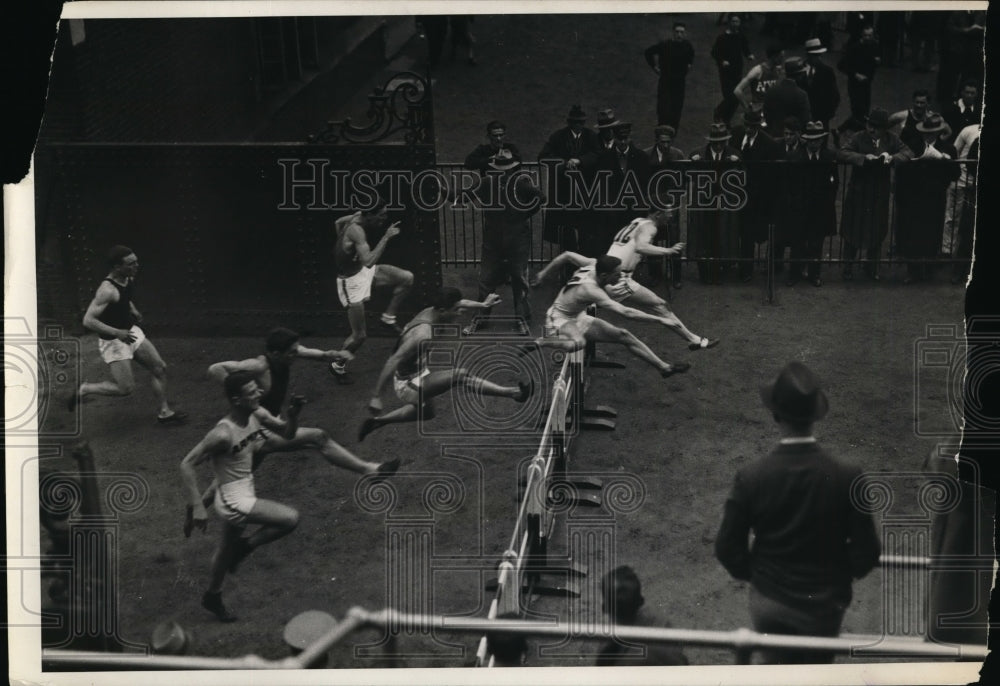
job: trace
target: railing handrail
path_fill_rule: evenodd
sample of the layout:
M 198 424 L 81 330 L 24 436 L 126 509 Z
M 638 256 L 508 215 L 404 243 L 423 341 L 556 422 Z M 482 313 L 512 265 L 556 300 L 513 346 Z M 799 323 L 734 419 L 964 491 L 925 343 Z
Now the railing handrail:
M 877 657 L 898 657 L 951 658 L 955 660 L 985 659 L 989 652 L 986 645 L 934 643 L 915 638 L 902 638 L 890 636 L 845 634 L 838 637 L 800 636 L 758 633 L 745 628 L 721 631 L 602 624 L 599 631 L 593 624 L 507 619 L 490 619 L 402 613 L 390 608 L 372 612 L 359 607 L 349 609 L 346 618 L 297 656 L 276 660 L 267 660 L 253 654 L 237 658 L 205 658 L 192 656 L 138 655 L 51 650 L 43 650 L 42 661 L 46 667 L 128 667 L 137 669 L 301 669 L 309 666 L 354 630 L 366 627 L 422 627 L 441 632 L 464 633 L 496 632 L 533 636 L 590 640 L 616 638 L 626 641 L 653 643 L 666 643 L 744 651 L 759 649 L 804 650 Z

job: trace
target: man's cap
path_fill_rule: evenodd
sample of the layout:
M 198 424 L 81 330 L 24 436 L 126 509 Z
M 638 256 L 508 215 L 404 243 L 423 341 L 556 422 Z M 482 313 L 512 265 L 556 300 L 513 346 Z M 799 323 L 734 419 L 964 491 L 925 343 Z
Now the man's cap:
M 763 404 L 779 419 L 797 422 L 813 422 L 822 419 L 828 411 L 828 399 L 821 387 L 819 380 L 809 368 L 801 362 L 793 361 L 784 367 L 773 384 L 763 386 L 760 391 Z
M 597 116 L 597 128 L 600 129 L 612 128 L 619 122 L 612 108 L 600 109 Z
M 337 620 L 331 615 L 322 611 L 310 610 L 298 614 L 285 625 L 283 632 L 283 641 L 294 651 L 302 651 L 331 630 L 337 625 Z
M 586 121 L 587 115 L 579 104 L 573 104 L 569 111 L 566 118 L 570 122 L 579 122 Z
M 186 653 L 192 642 L 192 636 L 176 621 L 170 620 L 159 624 L 154 628 L 150 642 L 153 653 L 164 655 L 182 655 Z
M 623 565 L 612 570 L 604 576 L 601 583 L 605 609 L 616 614 L 628 614 L 636 611 L 645 603 L 641 591 L 641 583 L 635 571 L 629 566 Z
M 731 134 L 726 124 L 721 122 L 717 122 L 712 124 L 706 137 L 707 141 L 725 141 L 731 139 Z
M 927 115 L 922 121 L 917 123 L 915 127 L 918 132 L 925 133 L 930 133 L 943 131 L 947 128 L 945 122 L 939 114 L 932 113 Z
M 674 127 L 669 125 L 663 124 L 665 125 L 659 125 L 654 128 L 654 137 L 658 137 L 662 135 L 667 135 L 673 138 L 676 136 L 676 131 Z
M 879 108 L 872 109 L 866 118 L 866 122 L 877 128 L 886 129 L 889 127 L 889 114 L 886 110 Z
M 811 121 L 806 123 L 801 138 L 806 140 L 822 138 L 830 134 L 825 129 L 822 122 L 818 121 Z
M 804 46 L 807 53 L 810 54 L 821 54 L 827 52 L 827 48 L 823 45 L 819 38 L 811 38 L 806 41 Z

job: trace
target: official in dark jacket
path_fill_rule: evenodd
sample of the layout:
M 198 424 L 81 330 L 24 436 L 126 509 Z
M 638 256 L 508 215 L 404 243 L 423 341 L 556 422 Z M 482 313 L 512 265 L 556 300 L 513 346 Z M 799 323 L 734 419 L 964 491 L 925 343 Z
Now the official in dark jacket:
M 852 167 L 842 213 L 840 232 L 845 243 L 843 256 L 845 260 L 843 276 L 846 281 L 853 278 L 853 261 L 859 257 L 862 247 L 867 251 L 866 274 L 875 281 L 879 280 L 879 267 L 882 245 L 888 232 L 891 189 L 890 166 L 912 158 L 912 152 L 897 136 L 888 131 L 889 115 L 884 109 L 874 109 L 867 118 L 865 130 L 857 132 L 842 142 L 839 159 L 850 163 Z
M 678 128 L 685 98 L 686 78 L 694 60 L 694 50 L 692 44 L 686 37 L 686 25 L 682 22 L 675 22 L 673 26 L 673 36 L 646 49 L 644 55 L 646 62 L 659 76 L 657 92 L 657 114 L 658 124 Z
M 763 403 L 777 424 L 782 436 L 776 448 L 768 455 L 738 470 L 715 542 L 715 556 L 734 578 L 750 582 L 750 614 L 754 630 L 764 633 L 836 637 L 839 633 L 844 615 L 852 597 L 852 580 L 865 576 L 879 562 L 880 540 L 871 514 L 862 510 L 852 496 L 861 469 L 841 463 L 817 443 L 812 427 L 827 414 L 829 402 L 814 373 L 800 362 L 791 362 L 781 372 L 774 383 L 760 390 Z M 764 663 L 831 663 L 834 654 L 820 651 L 761 651 Z
M 631 142 L 632 123 L 619 121 L 613 128 L 614 144 L 611 148 L 600 150 L 594 159 L 594 173 L 608 175 L 607 194 L 602 203 L 603 207 L 597 210 L 594 240 L 599 240 L 605 251 L 617 232 L 637 217 L 645 214 L 648 207 L 646 192 L 650 172 L 648 156 Z
M 731 133 L 725 124 L 718 122 L 711 126 L 706 138 L 709 144 L 691 155 L 690 160 L 694 163 L 687 168 L 690 175 L 704 174 L 709 183 L 702 184 L 699 178 L 692 194 L 693 203 L 688 208 L 688 236 L 687 249 L 690 257 L 698 260 L 699 279 L 704 283 L 720 285 L 731 261 L 739 255 L 739 205 L 732 206 L 733 196 L 725 190 L 722 180 L 740 171 L 741 158 L 737 149 L 730 145 Z
M 836 233 L 836 204 L 839 176 L 836 153 L 827 146 L 828 131 L 819 120 L 807 123 L 801 136 L 802 145 L 790 157 L 786 167 L 784 195 L 780 202 L 790 208 L 789 216 L 796 224 L 787 230 L 791 240 L 791 267 L 787 284 L 792 287 L 804 276 L 815 287 L 821 287 L 821 257 L 825 240 Z
M 764 96 L 762 113 L 766 124 L 770 131 L 774 131 L 789 117 L 795 117 L 801 122 L 811 121 L 811 108 L 808 95 L 804 89 L 799 86 L 798 79 L 805 74 L 805 65 L 801 58 L 793 58 L 785 61 L 784 66 L 785 77 L 776 84 L 767 90 Z
M 780 144 L 761 129 L 763 117 L 759 111 L 751 110 L 743 114 L 744 125 L 733 130 L 732 145 L 738 150 L 746 168 L 746 203 L 740 212 L 740 260 L 738 272 L 742 282 L 749 282 L 752 278 L 756 244 L 767 242 L 769 235 L 769 226 L 774 220 L 774 206 L 776 187 L 775 179 L 781 171 L 773 162 L 782 157 Z
M 598 140 L 595 132 L 585 127 L 587 116 L 579 105 L 573 105 L 566 118 L 567 126 L 556 131 L 549 138 L 538 156 L 539 162 L 543 164 L 549 188 L 549 208 L 546 209 L 543 236 L 545 240 L 559 245 L 562 251 L 575 251 L 579 249 L 578 232 L 581 227 L 582 217 L 579 209 L 571 207 L 572 202 L 570 182 L 566 172 L 579 169 L 580 161 L 597 150 Z
M 820 120 L 827 132 L 839 106 L 841 98 L 834 69 L 823 62 L 821 56 L 828 50 L 817 38 L 806 40 L 805 46 L 806 52 L 806 69 L 801 81 L 809 99 L 812 120 Z
M 930 114 L 915 128 L 922 138 L 912 150 L 913 159 L 900 165 L 897 170 L 895 194 L 896 210 L 895 219 L 897 247 L 900 255 L 909 259 L 904 283 L 931 279 L 933 265 L 927 261 L 937 256 L 942 237 L 948 186 L 959 177 L 961 169 L 956 161 L 957 155 L 954 146 L 940 137 L 947 129 L 942 117 L 936 114 Z

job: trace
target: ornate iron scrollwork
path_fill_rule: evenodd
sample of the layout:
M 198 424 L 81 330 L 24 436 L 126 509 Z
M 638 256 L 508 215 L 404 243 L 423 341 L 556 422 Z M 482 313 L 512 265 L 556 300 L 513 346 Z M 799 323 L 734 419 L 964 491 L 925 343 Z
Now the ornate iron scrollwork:
M 369 96 L 368 125 L 355 127 L 349 117 L 343 120 L 328 121 L 325 130 L 308 137 L 308 142 L 329 144 L 350 143 L 376 143 L 402 132 L 404 142 L 409 145 L 433 144 L 432 103 L 429 79 L 414 72 L 406 71 L 395 74 L 380 87 L 376 87 Z

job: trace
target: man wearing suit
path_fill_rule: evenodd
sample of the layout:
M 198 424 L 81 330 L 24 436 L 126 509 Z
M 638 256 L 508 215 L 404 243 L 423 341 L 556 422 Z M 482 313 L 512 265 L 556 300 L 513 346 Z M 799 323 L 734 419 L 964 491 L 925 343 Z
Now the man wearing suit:
M 582 159 L 596 150 L 599 143 L 596 133 L 585 127 L 586 115 L 579 105 L 573 105 L 567 116 L 567 126 L 558 130 L 551 135 L 538 156 L 539 162 L 544 165 L 551 197 L 550 208 L 546 210 L 543 237 L 546 241 L 557 243 L 562 251 L 575 251 L 579 249 L 578 233 L 580 229 L 581 213 L 579 209 L 570 207 L 571 201 L 570 179 L 565 172 L 578 169 Z
M 878 563 L 881 545 L 872 515 L 859 509 L 852 497 L 854 483 L 861 475 L 861 469 L 841 463 L 820 446 L 813 435 L 813 424 L 825 417 L 829 401 L 814 373 L 801 362 L 791 362 L 781 371 L 774 383 L 761 389 L 761 399 L 782 433 L 778 446 L 765 457 L 738 470 L 715 542 L 715 556 L 734 578 L 750 582 L 750 613 L 754 629 L 763 633 L 837 637 L 844 615 L 852 597 L 852 580 L 863 577 Z M 809 664 L 831 662 L 834 654 L 811 650 L 761 651 L 765 664 L 792 663 Z
M 763 107 L 763 115 L 766 127 L 770 127 L 769 131 L 777 131 L 787 117 L 795 117 L 801 122 L 809 121 L 811 117 L 810 101 L 807 93 L 798 85 L 797 80 L 805 73 L 805 65 L 801 58 L 792 58 L 784 62 L 784 78 L 773 86 L 764 94 Z
M 657 111 L 658 125 L 666 124 L 678 129 L 685 97 L 686 78 L 694 58 L 694 48 L 686 36 L 686 25 L 682 22 L 675 22 L 673 26 L 673 36 L 646 49 L 644 56 L 647 63 L 659 76 L 657 95 Z
M 632 144 L 631 137 L 632 123 L 619 121 L 611 127 L 614 137 L 613 145 L 609 148 L 601 149 L 593 159 L 594 174 L 610 173 L 607 185 L 608 192 L 604 200 L 605 209 L 596 211 L 595 219 L 599 222 L 593 235 L 595 241 L 599 239 L 604 247 L 610 244 L 618 231 L 636 217 L 645 214 L 648 200 L 645 196 L 650 171 L 648 157 L 643 151 Z
M 614 129 L 620 123 L 612 108 L 603 108 L 597 113 L 596 140 L 593 149 L 580 158 L 579 168 L 582 173 L 582 180 L 587 184 L 594 184 L 598 166 L 598 158 L 601 153 L 608 153 L 613 150 L 615 143 Z M 608 231 L 607 222 L 607 212 L 590 207 L 580 209 L 581 225 L 578 231 L 579 252 L 589 257 L 595 257 L 603 255 L 609 241 L 605 239 Z M 607 202 L 607 198 L 601 197 L 598 202 Z
M 867 117 L 866 128 L 849 137 L 841 146 L 840 158 L 853 165 L 844 203 L 841 222 L 841 235 L 844 241 L 844 281 L 853 279 L 853 261 L 859 257 L 862 247 L 867 251 L 866 273 L 872 280 L 879 281 L 879 264 L 882 244 L 888 232 L 891 188 L 890 166 L 912 158 L 912 152 L 897 136 L 888 131 L 890 115 L 885 110 L 876 108 Z
M 723 190 L 719 181 L 722 174 L 739 166 L 741 158 L 737 149 L 728 144 L 732 136 L 727 126 L 720 122 L 713 123 L 706 138 L 708 145 L 692 154 L 690 160 L 699 164 L 689 167 L 693 173 L 713 171 L 715 179 L 708 188 L 699 189 L 699 195 L 706 193 L 712 202 L 711 208 L 701 208 L 688 213 L 689 224 L 687 248 L 690 256 L 698 260 L 699 277 L 702 282 L 719 285 L 726 270 L 726 263 L 738 255 L 739 227 L 739 213 L 724 205 Z
M 687 158 L 683 151 L 671 145 L 677 132 L 671 125 L 660 125 L 654 128 L 655 144 L 644 151 L 648 157 L 651 177 L 660 170 L 683 167 L 683 163 Z M 680 241 L 680 224 L 679 217 L 680 207 L 679 203 L 669 207 L 666 219 L 666 241 L 670 246 Z M 671 283 L 676 290 L 682 287 L 682 261 L 680 255 L 673 255 L 669 257 Z M 657 186 L 649 191 L 659 193 L 661 203 L 666 204 L 674 202 L 674 197 L 668 193 L 675 186 L 665 177 Z M 655 283 L 662 275 L 660 261 L 651 260 L 646 262 L 648 274 Z
M 823 62 L 820 56 L 828 50 L 817 37 L 806 41 L 805 48 L 807 53 L 805 73 L 802 78 L 803 86 L 809 98 L 812 119 L 820 121 L 827 131 L 839 105 L 840 95 L 834 70 Z
M 804 274 L 815 288 L 823 285 L 820 277 L 822 248 L 827 236 L 836 235 L 836 201 L 839 178 L 835 152 L 828 147 L 826 142 L 829 132 L 819 120 L 807 123 L 800 137 L 802 144 L 788 158 L 786 181 L 781 203 L 791 208 L 787 216 L 793 218 L 794 224 L 783 232 L 791 238 L 791 266 L 787 286 L 794 286 Z
M 780 145 L 761 130 L 762 118 L 760 111 L 750 110 L 743 114 L 744 127 L 734 129 L 733 143 L 737 146 L 746 167 L 746 181 L 747 201 L 740 213 L 740 252 L 739 277 L 744 284 L 752 279 L 755 245 L 768 240 L 768 226 L 773 219 L 773 206 L 775 186 L 773 180 L 780 169 L 768 162 L 782 158 Z

